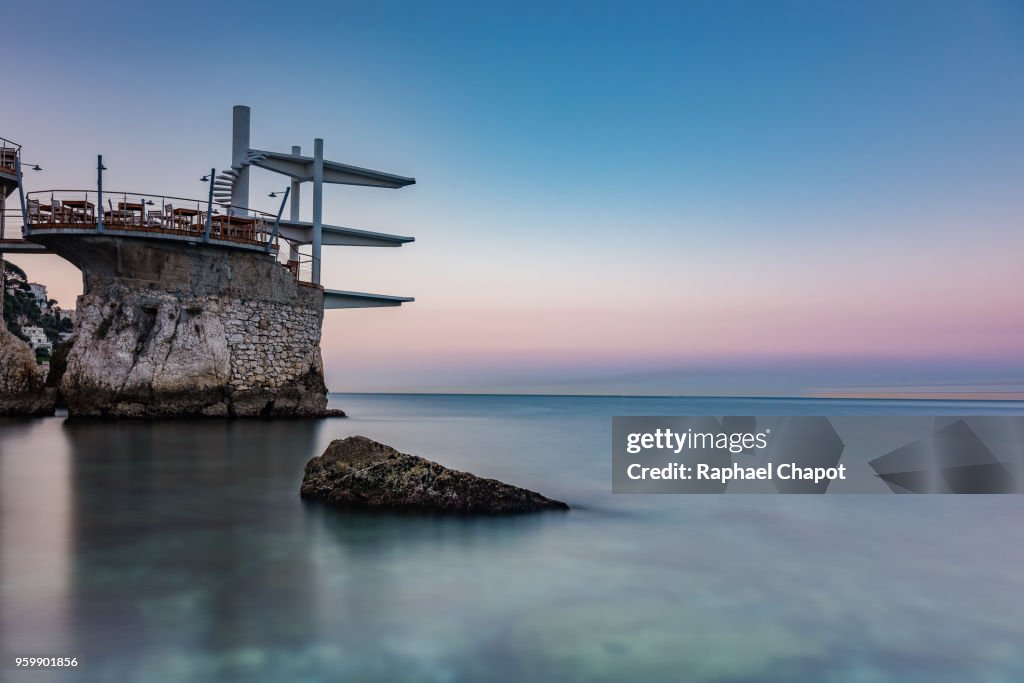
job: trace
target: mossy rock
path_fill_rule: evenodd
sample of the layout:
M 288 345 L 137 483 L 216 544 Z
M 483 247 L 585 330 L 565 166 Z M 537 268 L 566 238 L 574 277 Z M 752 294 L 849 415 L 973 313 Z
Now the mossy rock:
M 448 468 L 424 458 L 406 454 L 362 436 L 355 436 L 332 442 L 323 454 L 308 461 L 300 491 L 302 497 L 348 508 L 397 509 L 463 514 L 503 514 L 531 512 L 545 510 L 568 510 L 568 505 L 532 491 Z

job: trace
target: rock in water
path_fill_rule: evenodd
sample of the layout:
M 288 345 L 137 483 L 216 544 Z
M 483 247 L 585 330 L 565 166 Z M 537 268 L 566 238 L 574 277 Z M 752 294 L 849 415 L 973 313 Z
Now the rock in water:
M 568 504 L 547 498 L 535 492 L 448 468 L 421 457 L 406 454 L 362 436 L 355 436 L 333 441 L 324 453 L 307 463 L 300 493 L 303 498 L 317 500 L 341 506 L 368 508 L 401 508 L 452 513 L 487 514 L 519 513 L 546 510 L 568 510 Z

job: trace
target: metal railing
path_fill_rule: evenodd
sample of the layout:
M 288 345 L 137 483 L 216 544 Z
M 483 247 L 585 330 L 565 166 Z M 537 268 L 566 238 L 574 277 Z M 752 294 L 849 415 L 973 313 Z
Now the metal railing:
M 286 267 L 299 284 L 313 285 L 313 265 L 316 259 L 314 257 L 306 255 L 301 255 L 295 260 L 290 259 L 282 263 Z
M 17 171 L 17 160 L 20 154 L 21 146 L 4 138 L 0 138 L 0 169 L 14 175 Z
M 26 201 L 27 230 L 66 230 L 126 231 L 191 237 L 203 241 L 225 241 L 271 249 L 277 248 L 278 242 L 275 227 L 277 216 L 265 212 L 237 207 L 217 207 L 208 201 L 161 195 L 127 192 L 79 190 L 48 190 L 27 193 Z
M 13 240 L 20 240 L 22 237 L 22 230 L 23 218 L 21 209 L 13 207 L 8 200 L 0 214 L 0 240 L 8 239 Z

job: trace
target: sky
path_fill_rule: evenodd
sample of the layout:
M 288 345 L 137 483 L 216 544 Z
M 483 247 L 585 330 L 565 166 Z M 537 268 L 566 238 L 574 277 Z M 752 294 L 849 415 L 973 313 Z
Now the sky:
M 326 158 L 417 178 L 417 185 L 399 190 L 327 186 L 325 222 L 417 237 L 402 249 L 330 248 L 325 253 L 324 284 L 329 288 L 414 296 L 417 302 L 397 308 L 326 312 L 323 345 L 328 385 L 334 391 L 422 391 L 797 395 L 909 386 L 1024 387 L 1024 289 L 1020 286 L 1024 173 L 1024 3 L 1016 1 L 854 2 L 500 3 L 28 3 L 5 1 L 8 48 L 0 135 L 22 143 L 24 159 L 45 169 L 25 179 L 30 190 L 92 187 L 96 153 L 104 154 L 107 189 L 205 197 L 201 175 L 230 161 L 231 105 L 251 105 L 253 147 L 286 151 L 324 137 Z M 82 289 L 79 273 L 55 257 L 13 257 L 68 309 Z M 281 177 L 256 170 L 252 179 L 253 208 L 277 211 L 267 194 L 286 185 Z

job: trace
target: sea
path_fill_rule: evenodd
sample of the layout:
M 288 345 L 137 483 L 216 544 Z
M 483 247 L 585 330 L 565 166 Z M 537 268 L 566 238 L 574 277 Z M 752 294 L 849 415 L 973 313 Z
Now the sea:
M 331 394 L 331 403 L 350 417 L 318 420 L 152 421 L 0 420 L 0 681 L 170 681 L 515 683 L 1019 683 L 1024 680 L 1024 499 L 1018 495 L 628 495 L 611 493 L 611 417 L 618 415 L 1024 415 L 1024 402 L 534 396 Z M 344 512 L 299 499 L 304 465 L 332 440 L 358 434 L 469 472 L 527 487 L 569 503 L 572 511 L 485 518 Z M 32 671 L 15 668 L 14 657 L 74 657 L 76 666 Z

